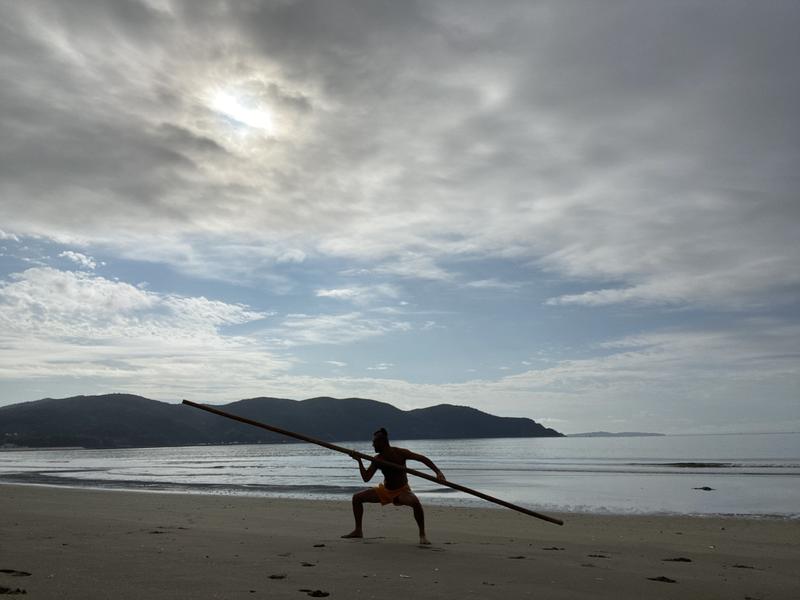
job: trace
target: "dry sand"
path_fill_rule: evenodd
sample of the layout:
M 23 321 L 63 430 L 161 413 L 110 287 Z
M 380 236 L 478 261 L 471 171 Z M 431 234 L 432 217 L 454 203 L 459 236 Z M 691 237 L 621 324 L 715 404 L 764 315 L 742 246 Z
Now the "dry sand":
M 366 506 L 364 541 L 338 538 L 353 527 L 349 503 L 94 490 L 2 485 L 0 489 L 0 589 L 26 591 L 28 598 L 57 599 L 304 598 L 313 595 L 335 599 L 435 598 L 642 599 L 800 599 L 800 524 L 797 520 L 628 516 L 562 515 L 567 524 L 561 527 L 504 509 L 425 508 L 432 547 L 419 547 L 410 508 Z

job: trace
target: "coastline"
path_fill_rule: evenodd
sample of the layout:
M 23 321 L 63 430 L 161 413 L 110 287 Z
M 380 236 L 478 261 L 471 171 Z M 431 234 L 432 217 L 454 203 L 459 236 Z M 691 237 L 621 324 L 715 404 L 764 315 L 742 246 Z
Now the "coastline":
M 335 598 L 379 598 L 396 592 L 418 598 L 505 598 L 509 597 L 584 598 L 729 598 L 788 599 L 800 596 L 800 578 L 794 570 L 800 559 L 800 522 L 792 519 L 642 515 L 559 514 L 567 522 L 563 528 L 507 510 L 426 505 L 427 530 L 434 546 L 420 548 L 409 509 L 367 505 L 364 540 L 344 540 L 339 537 L 353 526 L 349 502 L 69 488 L 5 484 L 0 487 L 0 588 L 20 589 L 37 598 L 300 598 L 318 590 Z
M 304 495 L 297 492 L 302 486 L 269 486 L 269 491 L 265 491 L 265 486 L 252 487 L 223 484 L 173 484 L 120 481 L 76 479 L 8 476 L 0 475 L 0 491 L 5 486 L 14 486 L 111 492 L 238 498 L 319 503 L 348 503 L 350 495 L 371 486 L 375 482 L 336 488 L 337 493 L 332 493 L 323 486 L 306 486 Z M 569 507 L 522 502 L 521 505 L 532 510 L 566 519 L 581 515 L 603 517 L 657 517 L 674 518 L 767 520 L 800 522 L 800 512 L 787 514 L 773 513 L 677 512 L 673 511 L 619 510 L 611 508 Z M 430 490 L 422 493 L 415 491 L 425 506 L 444 508 L 506 511 L 508 509 L 475 497 L 453 497 L 449 494 L 431 495 Z M 348 491 L 346 496 L 342 494 L 342 490 Z

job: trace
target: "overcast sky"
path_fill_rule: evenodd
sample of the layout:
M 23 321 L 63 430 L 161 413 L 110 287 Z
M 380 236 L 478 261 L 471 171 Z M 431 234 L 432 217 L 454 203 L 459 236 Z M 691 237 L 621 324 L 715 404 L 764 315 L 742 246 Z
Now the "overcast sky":
M 41 398 L 123 391 L 169 401 L 226 402 L 253 396 L 373 398 L 407 409 L 442 403 L 464 404 L 500 415 L 528 417 L 567 433 L 591 430 L 684 432 L 799 431 L 800 419 L 800 4 L 796 0 L 471 2 L 348 1 L 0 1 L 0 405 Z

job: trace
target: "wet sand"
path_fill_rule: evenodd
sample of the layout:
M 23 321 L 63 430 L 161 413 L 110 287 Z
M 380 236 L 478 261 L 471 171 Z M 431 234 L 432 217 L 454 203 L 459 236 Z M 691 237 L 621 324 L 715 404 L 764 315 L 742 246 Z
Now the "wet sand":
M 427 598 L 666 599 L 787 600 L 800 598 L 800 520 L 646 516 L 557 515 L 567 522 L 561 527 L 507 510 L 425 507 L 431 547 L 417 546 L 416 528 L 409 508 L 366 506 L 364 540 L 343 540 L 339 536 L 353 529 L 350 503 L 0 485 L 0 593 L 19 591 L 38 599 L 125 599 L 286 598 L 325 597 L 346 599 L 403 597 L 418 600 Z

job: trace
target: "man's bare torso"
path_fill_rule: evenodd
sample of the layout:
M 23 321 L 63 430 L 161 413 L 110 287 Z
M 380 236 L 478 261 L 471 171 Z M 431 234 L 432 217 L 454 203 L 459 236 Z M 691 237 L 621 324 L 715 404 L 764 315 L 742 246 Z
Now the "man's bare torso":
M 400 488 L 408 484 L 407 474 L 403 471 L 386 467 L 379 466 L 380 471 L 384 474 L 384 484 L 386 488 L 393 490 Z M 400 448 L 390 447 L 385 450 L 376 456 L 376 458 L 405 467 L 407 459 L 407 450 Z

